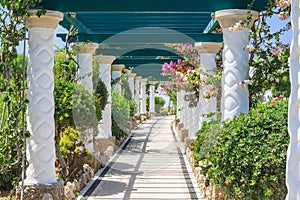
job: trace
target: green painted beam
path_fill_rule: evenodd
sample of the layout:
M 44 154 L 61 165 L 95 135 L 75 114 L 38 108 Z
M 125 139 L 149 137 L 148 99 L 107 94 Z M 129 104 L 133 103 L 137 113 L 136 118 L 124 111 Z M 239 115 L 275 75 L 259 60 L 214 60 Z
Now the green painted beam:
M 218 21 L 214 19 L 211 19 L 211 20 L 204 30 L 203 33 L 211 33 L 218 25 Z
M 85 42 L 90 41 L 96 43 L 120 44 L 131 44 L 135 43 L 142 44 L 152 43 L 156 44 L 173 43 L 183 43 L 206 42 L 222 42 L 223 38 L 222 34 L 216 33 L 217 34 L 208 33 L 210 34 L 196 33 L 165 33 L 161 32 L 155 33 L 149 33 L 142 32 L 138 33 L 125 33 L 114 35 L 116 34 L 80 34 L 75 38 L 74 38 L 73 42 Z M 58 34 L 57 36 L 65 40 L 65 34 Z
M 41 8 L 66 12 L 91 11 L 93 12 L 98 11 L 126 11 L 149 12 L 153 11 L 155 12 L 159 11 L 164 12 L 187 12 L 185 11 L 194 12 L 214 12 L 218 10 L 229 9 L 246 9 L 248 4 L 253 0 L 215 0 L 211 2 L 207 2 L 207 0 L 153 0 L 131 0 L 129 1 L 123 0 L 104 1 L 94 0 L 45 0 L 36 6 L 36 8 Z M 256 0 L 254 4 L 254 9 L 260 11 L 264 9 L 267 4 L 267 0 Z
M 145 64 L 153 63 L 160 64 L 161 67 L 164 63 L 172 61 L 178 61 L 176 60 L 181 59 L 183 58 L 179 56 L 177 57 L 173 57 L 166 59 L 158 59 L 149 57 L 149 58 L 144 57 L 140 57 L 124 58 L 124 57 L 116 59 L 114 62 L 114 64 L 120 64 L 129 65 L 133 67 L 134 67 Z

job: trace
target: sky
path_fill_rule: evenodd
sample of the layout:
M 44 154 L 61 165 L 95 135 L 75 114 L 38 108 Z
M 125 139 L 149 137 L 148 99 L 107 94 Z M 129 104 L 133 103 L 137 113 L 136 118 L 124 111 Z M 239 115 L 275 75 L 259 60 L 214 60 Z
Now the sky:
M 278 18 L 278 15 L 276 15 L 266 21 L 268 22 L 266 23 L 270 24 L 271 28 L 271 32 L 275 32 L 274 31 L 279 29 L 283 27 L 290 19 L 283 21 Z M 283 45 L 284 44 L 291 44 L 292 37 L 292 33 L 291 29 L 287 32 L 281 37 Z

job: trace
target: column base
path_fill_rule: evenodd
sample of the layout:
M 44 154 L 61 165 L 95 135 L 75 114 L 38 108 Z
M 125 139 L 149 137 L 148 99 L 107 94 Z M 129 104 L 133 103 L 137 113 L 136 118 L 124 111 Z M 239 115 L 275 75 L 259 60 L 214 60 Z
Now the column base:
M 195 140 L 188 137 L 186 137 L 184 141 L 184 148 L 185 150 L 190 147 L 191 143 Z
M 180 131 L 179 140 L 180 138 L 180 142 L 185 142 L 185 140 L 188 136 L 188 134 L 189 130 L 187 129 L 183 129 Z
M 184 128 L 184 124 L 181 122 L 179 122 L 178 125 L 178 130 L 180 131 Z
M 94 146 L 95 154 L 96 159 L 100 161 L 103 165 L 104 164 L 113 156 L 115 151 L 117 150 L 116 140 L 113 136 L 112 138 L 95 138 Z
M 175 121 L 175 126 L 178 130 L 178 126 L 180 122 L 180 119 L 176 118 Z
M 156 116 L 156 112 L 149 112 L 149 116 L 152 117 Z
M 57 183 L 49 184 L 25 184 L 24 187 L 24 195 L 22 200 L 60 200 L 64 199 L 64 185 L 62 180 L 58 180 Z M 21 190 L 22 190 L 21 186 L 18 186 L 16 190 L 16 198 L 17 200 L 21 200 Z

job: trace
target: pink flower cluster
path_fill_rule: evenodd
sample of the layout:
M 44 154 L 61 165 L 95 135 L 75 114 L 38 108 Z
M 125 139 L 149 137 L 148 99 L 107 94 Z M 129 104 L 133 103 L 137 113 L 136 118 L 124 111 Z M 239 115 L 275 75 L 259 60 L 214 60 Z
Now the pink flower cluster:
M 191 64 L 194 66 L 200 66 L 200 58 L 199 60 L 200 55 L 198 51 L 194 48 L 193 44 L 184 44 L 176 43 L 178 44 L 172 43 L 166 43 L 165 46 L 175 49 L 179 54 L 183 56 L 185 60 L 186 60 Z
M 248 85 L 252 85 L 252 81 L 250 80 L 245 80 L 240 82 L 239 83 L 238 81 L 237 86 L 243 88 L 247 86 Z
M 278 45 L 280 46 L 272 47 L 268 46 L 266 47 L 271 48 L 270 52 L 275 56 L 279 56 L 281 55 L 283 51 L 287 49 L 289 45 L 283 44 Z
M 291 6 L 292 0 L 276 0 L 276 5 L 281 8 L 284 9 L 285 9 Z
M 271 103 L 274 103 L 279 100 L 284 98 L 286 97 L 282 94 L 280 95 L 278 96 L 280 97 L 276 97 L 272 99 Z
M 250 45 L 246 45 L 244 48 L 246 52 L 251 53 L 251 52 L 253 49 Z
M 162 75 L 167 76 L 169 76 L 173 78 L 177 78 L 181 74 L 187 74 L 188 71 L 194 69 L 194 67 L 185 61 L 183 61 L 179 59 L 177 62 L 171 61 L 169 62 L 171 63 L 164 63 L 162 67 Z
M 285 12 L 283 12 L 283 11 L 279 13 L 279 19 L 282 20 L 286 20 L 290 17 L 289 13 Z

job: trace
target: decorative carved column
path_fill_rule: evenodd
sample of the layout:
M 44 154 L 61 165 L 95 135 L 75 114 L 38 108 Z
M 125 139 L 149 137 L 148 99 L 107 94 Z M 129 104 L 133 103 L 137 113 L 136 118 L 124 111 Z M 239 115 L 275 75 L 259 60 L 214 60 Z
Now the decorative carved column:
M 78 84 L 82 86 L 86 89 L 86 91 L 92 94 L 93 90 L 93 67 L 92 63 L 93 59 L 93 55 L 98 47 L 98 44 L 92 43 L 80 43 L 75 45 L 78 47 L 77 58 L 76 57 L 77 61 L 79 67 L 77 76 Z M 89 129 L 81 130 L 81 132 L 80 136 L 84 135 L 84 138 L 81 138 L 84 144 L 85 148 L 89 150 L 94 151 L 94 129 L 92 128 L 87 128 Z M 77 120 L 81 121 L 80 117 L 78 120 L 79 116 L 75 115 L 73 115 L 75 124 L 76 124 Z M 74 101 L 78 101 L 80 99 L 74 99 Z M 81 115 L 82 113 L 78 114 Z
M 125 65 L 121 64 L 115 64 L 117 65 L 112 65 L 112 69 L 110 70 L 112 70 L 111 74 L 112 80 L 115 80 L 120 78 L 122 74 L 122 71 L 125 67 Z M 114 88 L 120 95 L 122 94 L 122 90 L 120 81 L 119 81 L 115 84 Z
M 188 124 L 189 117 L 188 108 L 188 101 L 185 100 L 185 96 L 189 94 L 186 91 L 182 90 L 181 93 L 182 110 L 181 113 L 182 111 L 182 121 L 180 125 L 181 129 L 180 137 L 180 141 L 183 142 L 186 140 L 184 139 L 188 137 L 188 127 L 189 129 Z
M 220 50 L 222 46 L 222 44 L 221 43 L 211 42 L 198 42 L 196 43 L 195 44 L 195 48 L 199 51 L 200 55 L 200 67 L 208 74 L 213 74 L 216 72 L 212 71 L 216 68 L 216 60 L 215 62 L 216 55 Z M 202 127 L 203 122 L 211 120 L 209 118 L 205 117 L 207 114 L 216 112 L 217 110 L 217 99 L 216 97 L 204 98 L 204 93 L 208 90 L 210 86 L 206 86 L 200 89 L 199 100 L 199 106 L 197 111 L 199 112 L 198 117 L 199 115 L 199 129 L 203 128 Z M 201 79 L 205 79 L 206 78 L 202 75 Z
M 130 89 L 130 90 L 132 94 L 132 99 L 134 99 L 135 95 L 135 80 L 136 74 L 131 72 L 128 74 L 128 82 Z
M 140 99 L 141 83 L 141 79 L 142 77 L 140 76 L 136 76 L 135 79 L 135 98 L 134 98 L 136 103 L 137 109 L 137 113 L 139 116 L 140 112 Z
M 177 97 L 177 109 L 176 113 L 178 113 L 176 115 L 178 120 L 179 120 L 180 123 L 181 119 L 181 91 L 178 91 L 176 95 Z
M 180 129 L 184 128 L 185 115 L 185 111 L 184 106 L 185 101 L 184 99 L 185 91 L 181 90 L 179 94 L 180 104 L 179 103 L 180 109 L 180 118 L 179 129 L 182 130 Z
M 54 75 L 53 71 L 54 59 L 53 43 L 54 35 L 54 30 L 58 24 L 63 18 L 63 13 L 55 11 L 49 11 L 40 17 L 36 16 L 36 10 L 32 10 L 29 17 L 26 22 L 26 26 L 28 29 L 29 60 L 28 69 L 28 83 L 27 98 L 29 101 L 27 115 L 27 128 L 30 134 L 26 142 L 26 154 L 28 162 L 28 167 L 26 171 L 26 176 L 23 199 L 41 199 L 46 195 L 50 195 L 55 200 L 64 199 L 63 182 L 56 180 L 55 163 L 55 149 L 54 138 L 55 134 L 54 113 L 54 98 L 53 94 L 54 86 Z M 17 188 L 17 199 L 21 199 L 21 188 Z
M 254 20 L 258 18 L 258 11 L 251 11 L 252 17 L 252 21 L 247 25 L 239 30 L 234 31 L 229 28 L 234 26 L 234 25 L 242 20 L 246 20 L 249 16 L 249 10 L 244 10 L 233 9 L 231 10 L 223 10 L 215 12 L 214 16 L 216 20 L 218 20 L 221 27 L 223 31 L 224 47 L 223 54 L 223 63 L 224 67 L 222 89 L 223 94 L 222 98 L 222 121 L 233 119 L 232 118 L 242 112 L 247 113 L 249 108 L 249 94 L 247 86 L 244 88 L 238 87 L 237 83 L 249 79 L 249 66 L 248 68 L 249 53 L 244 50 L 243 49 L 245 45 L 249 44 L 249 30 L 253 24 Z
M 146 97 L 147 99 L 146 92 L 146 87 L 147 79 L 141 79 L 141 84 L 140 99 L 140 114 L 147 114 L 146 105 Z
M 150 85 L 150 89 L 149 87 L 150 91 L 149 104 L 149 110 L 151 114 L 155 114 L 155 87 L 154 85 Z
M 78 77 L 79 84 L 83 85 L 87 90 L 88 92 L 92 93 L 93 89 L 93 79 L 92 75 L 93 69 L 92 65 L 93 55 L 98 47 L 98 44 L 86 44 L 84 43 L 79 46 L 79 50 L 77 54 L 77 61 L 79 66 L 78 75 L 77 79 Z
M 191 122 L 189 130 L 189 138 L 195 138 L 195 133 L 199 130 L 199 126 L 200 110 L 200 106 L 198 102 L 197 106 L 190 109 L 191 116 L 190 118 Z
M 98 129 L 99 127 L 99 133 L 100 135 L 96 138 L 111 138 L 112 136 L 112 132 L 111 127 L 112 129 L 111 112 L 111 65 L 115 58 L 114 56 L 98 56 L 99 72 L 100 79 L 103 81 L 106 86 L 108 93 L 108 102 L 103 111 L 102 116 L 102 121 L 101 119 Z
M 300 143 L 299 131 L 300 125 L 300 92 L 299 94 L 300 86 L 300 48 L 300 29 L 299 31 L 300 23 L 300 15 L 299 11 L 300 7 L 300 0 L 293 0 L 291 7 L 291 19 L 293 35 L 293 38 L 291 46 L 290 61 L 290 72 L 291 88 L 291 92 L 289 102 L 288 127 L 290 138 L 290 142 L 287 153 L 286 179 L 286 184 L 288 189 L 288 193 L 285 200 L 300 200 Z

